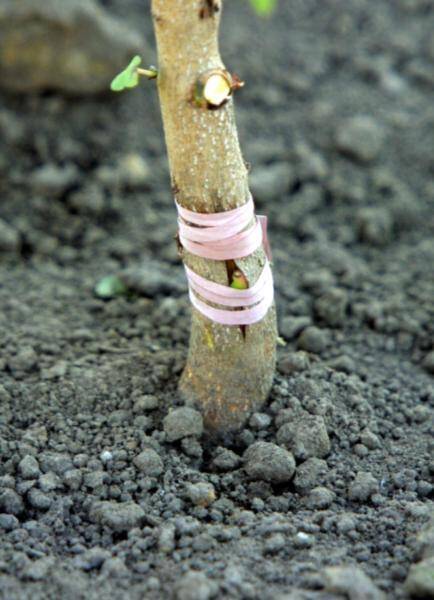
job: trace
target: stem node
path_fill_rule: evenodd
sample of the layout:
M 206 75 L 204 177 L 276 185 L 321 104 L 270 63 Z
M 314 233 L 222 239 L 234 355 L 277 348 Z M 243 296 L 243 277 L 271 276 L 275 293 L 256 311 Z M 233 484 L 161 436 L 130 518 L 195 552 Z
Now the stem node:
M 237 75 L 231 75 L 227 70 L 220 68 L 216 68 L 207 71 L 200 75 L 195 85 L 194 95 L 194 99 L 197 106 L 211 109 L 221 107 L 227 102 L 234 91 L 244 86 L 244 84 Z

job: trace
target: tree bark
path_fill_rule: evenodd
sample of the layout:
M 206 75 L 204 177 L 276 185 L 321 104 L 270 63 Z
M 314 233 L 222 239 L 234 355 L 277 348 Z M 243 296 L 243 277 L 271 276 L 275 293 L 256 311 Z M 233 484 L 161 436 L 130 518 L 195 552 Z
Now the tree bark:
M 248 198 L 247 170 L 240 151 L 234 116 L 232 99 L 219 108 L 211 109 L 197 106 L 192 100 L 195 84 L 199 76 L 210 69 L 223 68 L 218 47 L 218 31 L 222 5 L 220 0 L 152 0 L 152 12 L 156 36 L 159 62 L 158 86 L 173 189 L 177 202 L 183 207 L 200 213 L 213 213 L 229 210 L 244 204 Z M 200 407 L 208 430 L 220 435 L 239 429 L 251 412 L 259 409 L 267 397 L 271 387 L 275 365 L 276 325 L 274 305 L 261 322 L 246 327 L 224 326 L 212 322 L 193 309 L 190 343 L 186 366 L 180 381 L 180 389 L 187 402 Z M 221 284 L 229 285 L 228 264 L 223 261 L 207 260 L 193 255 L 182 249 L 182 258 L 186 264 L 200 275 Z M 262 247 L 248 257 L 236 260 L 236 265 L 246 276 L 250 285 L 254 284 L 261 272 L 266 260 Z

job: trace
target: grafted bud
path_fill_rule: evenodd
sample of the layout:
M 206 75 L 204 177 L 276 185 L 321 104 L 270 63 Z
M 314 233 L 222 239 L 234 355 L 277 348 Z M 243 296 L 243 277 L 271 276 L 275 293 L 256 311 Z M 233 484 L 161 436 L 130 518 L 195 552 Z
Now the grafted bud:
M 246 277 L 242 271 L 238 269 L 237 269 L 233 272 L 232 276 L 232 280 L 230 286 L 231 287 L 235 289 L 241 290 L 248 289 L 249 285 L 248 281 Z

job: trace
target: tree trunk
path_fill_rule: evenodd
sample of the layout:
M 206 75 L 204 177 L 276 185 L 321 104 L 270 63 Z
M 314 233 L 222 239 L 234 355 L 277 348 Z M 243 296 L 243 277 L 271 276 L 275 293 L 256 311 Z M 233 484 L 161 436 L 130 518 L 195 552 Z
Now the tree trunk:
M 206 70 L 223 68 L 218 47 L 218 30 L 222 6 L 220 0 L 152 0 L 152 12 L 157 42 L 159 65 L 158 86 L 173 189 L 177 201 L 182 207 L 201 213 L 214 213 L 229 210 L 243 205 L 248 199 L 247 170 L 240 151 L 231 99 L 219 108 L 198 107 L 192 100 L 196 81 Z M 200 407 L 208 430 L 221 435 L 238 429 L 253 410 L 259 409 L 267 397 L 271 387 L 275 364 L 276 326 L 274 305 L 260 322 L 247 326 L 225 326 L 212 322 L 192 308 L 192 326 L 187 363 L 180 381 L 180 389 L 187 403 Z M 182 257 L 186 265 L 207 279 L 225 285 L 229 284 L 230 266 L 228 262 L 204 259 L 193 255 L 181 248 Z M 261 247 L 249 256 L 236 261 L 236 265 L 246 276 L 250 286 L 254 284 L 261 272 L 266 259 Z

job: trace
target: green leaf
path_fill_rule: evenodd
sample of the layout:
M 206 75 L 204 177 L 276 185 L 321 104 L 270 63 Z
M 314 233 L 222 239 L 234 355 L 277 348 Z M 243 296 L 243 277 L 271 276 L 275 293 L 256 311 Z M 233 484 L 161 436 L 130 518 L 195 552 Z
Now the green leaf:
M 96 285 L 94 290 L 96 295 L 100 298 L 105 299 L 109 299 L 121 295 L 126 295 L 128 291 L 128 288 L 122 280 L 116 275 L 109 275 L 102 278 Z
M 111 83 L 110 87 L 112 91 L 119 92 L 125 89 L 133 88 L 137 86 L 139 81 L 139 76 L 137 70 L 142 61 L 140 56 L 136 55 L 125 69 L 115 77 Z
M 273 11 L 277 4 L 277 0 L 250 0 L 251 5 L 258 14 L 262 16 L 266 16 L 270 15 Z

